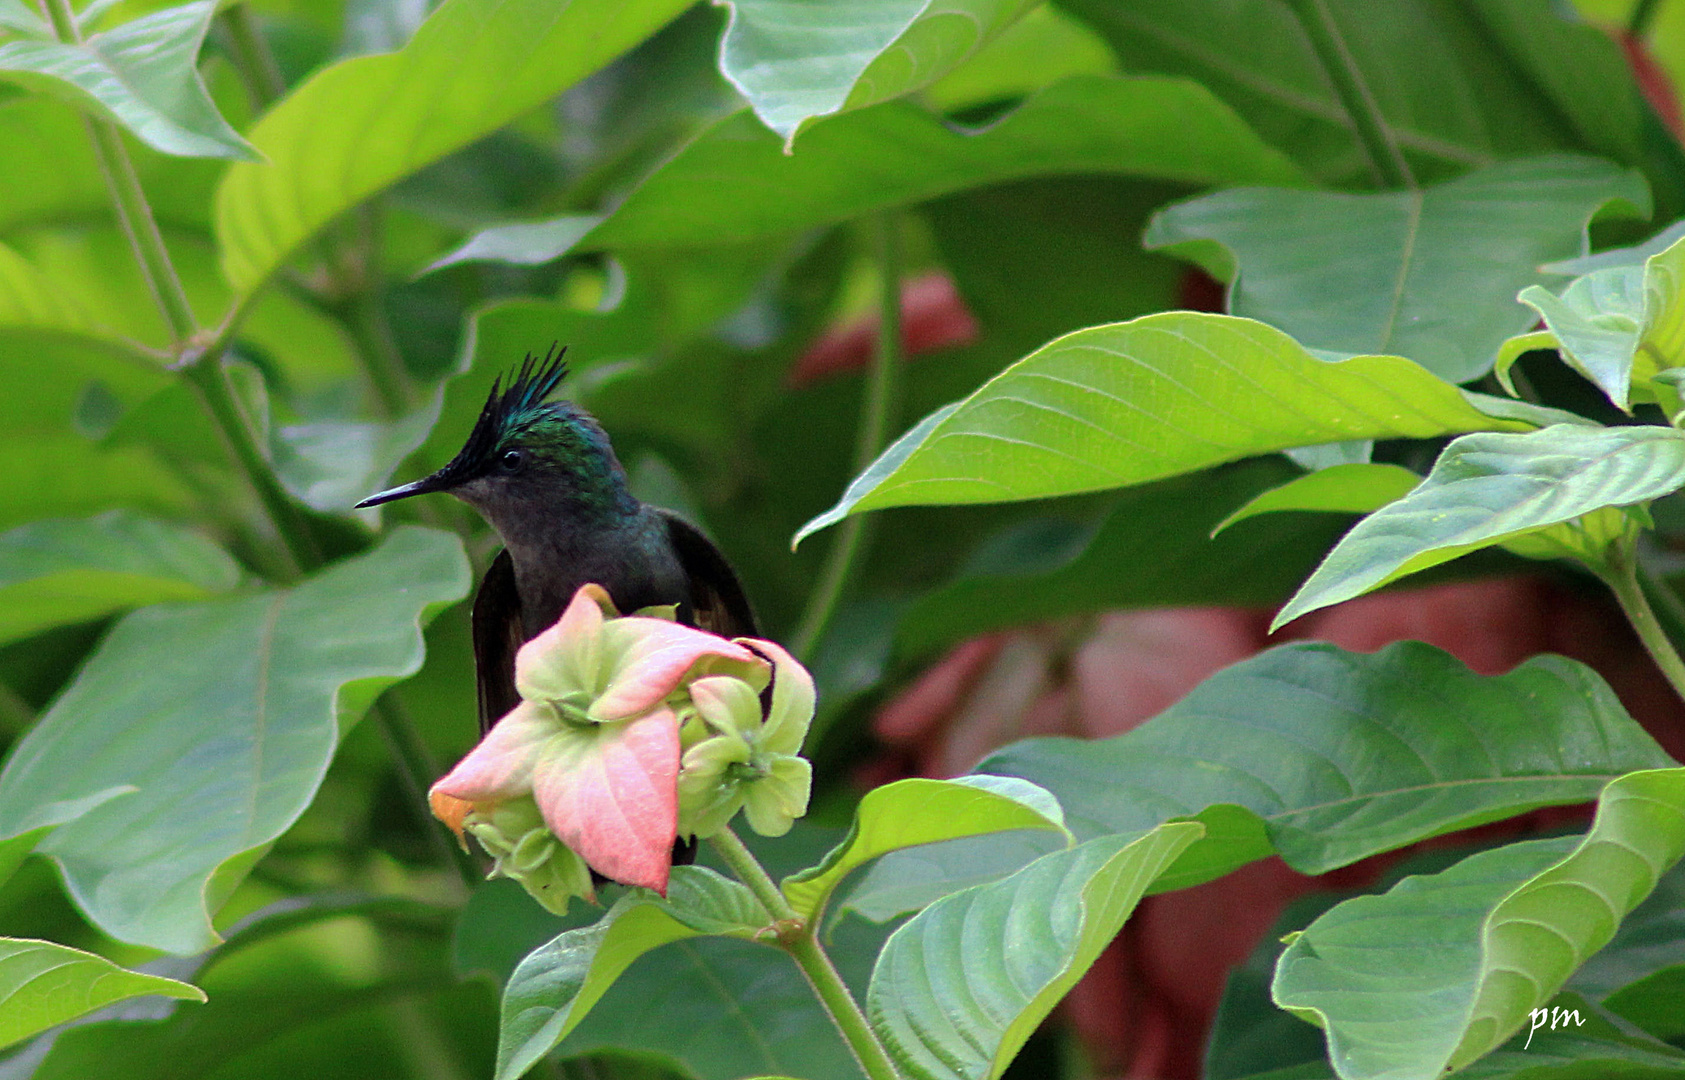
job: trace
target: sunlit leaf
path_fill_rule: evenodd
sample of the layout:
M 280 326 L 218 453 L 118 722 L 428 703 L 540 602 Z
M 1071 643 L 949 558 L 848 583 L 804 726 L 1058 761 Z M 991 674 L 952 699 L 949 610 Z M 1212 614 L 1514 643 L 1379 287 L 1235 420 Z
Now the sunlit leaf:
M 1402 497 L 1418 485 L 1422 478 L 1409 470 L 1395 465 L 1368 463 L 1350 463 L 1318 470 L 1261 493 L 1224 519 L 1213 532 L 1221 532 L 1236 523 L 1259 514 L 1290 510 L 1368 513 Z
M 419 668 L 424 652 L 419 626 L 468 590 L 468 566 L 455 536 L 408 527 L 395 532 L 376 551 L 336 565 L 296 587 L 213 601 L 146 608 L 128 615 L 114 627 L 71 685 L 17 746 L 0 775 L 0 836 L 27 830 L 38 807 L 128 784 L 136 789 L 59 826 L 37 849 L 57 862 L 72 895 L 90 919 L 113 937 L 183 954 L 200 951 L 217 941 L 209 917 L 264 848 L 291 824 L 314 796 L 340 735 L 386 686 Z
M 232 166 L 217 193 L 216 224 L 226 274 L 237 295 L 250 294 L 313 233 L 372 194 L 523 115 L 647 37 L 687 6 L 684 0 L 575 0 L 559 5 L 551 0 L 446 0 L 398 53 L 347 59 L 318 72 L 267 113 L 250 132 L 251 141 L 268 162 Z
M 1585 837 L 1526 841 L 1471 856 L 1442 873 L 1406 879 L 1384 894 L 1345 901 L 1311 924 L 1279 960 L 1273 991 L 1277 1003 L 1326 1028 L 1331 1057 L 1343 1080 L 1385 1076 L 1397 1080 L 1429 1080 L 1469 1063 L 1510 1037 L 1613 932 L 1685 850 L 1685 769 L 1661 769 L 1619 777 L 1603 790 L 1593 828 Z
M 1346 353 L 1387 353 L 1407 356 L 1450 381 L 1463 382 L 1482 376 L 1503 340 L 1532 326 L 1536 316 L 1514 301 L 1517 290 L 1546 280 L 1537 269 L 1541 263 L 1586 251 L 1586 224 L 1606 208 L 1628 214 L 1649 212 L 1648 189 L 1641 177 L 1603 161 L 1560 156 L 1502 163 L 1426 189 L 1368 194 L 1245 188 L 1219 192 L 1162 210 L 1148 227 L 1143 243 L 1193 259 L 1230 284 L 1229 311 L 1276 325 L 1307 346 Z
M 1425 437 L 1462 431 L 1524 429 L 1531 424 L 1497 419 L 1475 408 L 1456 388 L 1403 357 L 1363 356 L 1332 363 L 1316 359 L 1285 334 L 1258 322 L 1217 315 L 1171 312 L 1067 334 L 1011 366 L 964 400 L 933 413 L 901 437 L 852 482 L 837 506 L 803 526 L 797 540 L 852 513 L 890 506 L 993 502 L 1045 497 L 1136 484 L 1280 449 L 1360 438 Z
M 1628 506 L 1661 497 L 1685 485 L 1685 435 L 1669 427 L 1641 426 L 1603 429 L 1560 425 L 1525 434 L 1484 433 L 1458 438 L 1443 451 L 1430 474 L 1413 492 L 1366 517 L 1346 536 L 1275 619 L 1276 627 L 1311 611 L 1354 597 L 1411 573 L 1446 562 L 1468 552 L 1611 507 Z
M 220 115 L 205 88 L 197 68 L 197 56 L 218 5 L 212 0 L 199 1 L 156 11 L 97 34 L 78 44 L 33 40 L 0 44 L 0 78 L 65 100 L 93 114 L 114 119 L 152 147 L 169 154 L 257 160 L 257 154 Z
M 880 954 L 867 995 L 867 1012 L 894 1060 L 909 1076 L 923 1080 L 998 1078 L 1037 1026 L 1111 941 L 1148 887 L 1204 830 L 1193 822 L 1161 825 L 1145 834 L 1102 837 L 1039 859 L 1007 878 L 940 899 L 893 934 Z
M 811 918 L 822 909 L 831 892 L 851 871 L 890 851 L 972 835 L 1028 828 L 1064 830 L 1058 803 L 1044 790 L 1015 778 L 973 776 L 950 781 L 913 778 L 878 787 L 861 798 L 849 835 L 818 865 L 788 878 L 781 884 L 785 896 L 800 915 Z
M 100 956 L 47 941 L 0 937 L 0 1047 L 8 1046 L 43 1030 L 120 1000 L 150 994 L 203 1003 L 206 994 L 197 987 L 171 979 L 125 970 Z
M 238 580 L 239 568 L 222 549 L 196 532 L 123 511 L 113 511 L 92 519 L 38 521 L 0 534 L 0 642 L 17 639 L 50 627 L 88 620 L 128 608 L 172 600 L 196 600 L 231 589 Z
M 424 272 L 429 272 L 462 262 L 485 261 L 503 262 L 518 265 L 535 265 L 551 261 L 566 252 L 600 220 L 600 216 L 574 214 L 542 221 L 511 223 L 492 226 L 478 232 L 457 248 L 431 263 Z
M 799 130 L 812 119 L 874 104 L 921 88 L 954 68 L 1017 20 L 1037 0 L 962 0 L 940 4 L 927 0 L 836 0 L 819 6 L 794 0 L 726 0 L 731 13 L 720 47 L 720 70 L 743 93 L 762 122 L 787 141 L 793 141 Z

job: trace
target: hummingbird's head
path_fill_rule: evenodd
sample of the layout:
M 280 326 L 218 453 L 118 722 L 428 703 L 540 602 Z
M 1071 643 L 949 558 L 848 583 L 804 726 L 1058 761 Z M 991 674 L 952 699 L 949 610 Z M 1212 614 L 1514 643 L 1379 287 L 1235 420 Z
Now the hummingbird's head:
M 547 401 L 568 372 L 562 354 L 554 345 L 541 361 L 530 353 L 507 381 L 497 378 L 463 447 L 449 463 L 428 477 L 372 495 L 357 504 L 360 509 L 427 492 L 447 491 L 478 509 L 507 540 L 525 524 L 560 511 L 574 515 L 622 512 L 636 507 L 626 487 L 625 476 L 604 431 L 589 414 L 568 401 Z

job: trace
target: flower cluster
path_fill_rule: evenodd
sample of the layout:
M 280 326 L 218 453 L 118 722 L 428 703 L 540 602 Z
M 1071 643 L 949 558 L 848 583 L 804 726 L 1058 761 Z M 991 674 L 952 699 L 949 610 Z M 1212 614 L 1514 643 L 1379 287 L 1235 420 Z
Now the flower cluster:
M 672 621 L 671 609 L 655 609 L 620 618 L 602 588 L 588 584 L 580 589 L 557 623 L 521 648 L 516 659 L 516 685 L 522 700 L 430 793 L 434 812 L 460 835 L 472 833 L 494 860 L 493 874 L 516 878 L 547 908 L 562 913 L 573 895 L 593 897 L 591 873 L 665 893 L 674 841 L 680 835 L 710 837 L 742 809 L 758 833 L 780 836 L 807 807 L 811 772 L 799 753 L 816 701 L 811 675 L 775 643 L 749 639 L 731 641 Z

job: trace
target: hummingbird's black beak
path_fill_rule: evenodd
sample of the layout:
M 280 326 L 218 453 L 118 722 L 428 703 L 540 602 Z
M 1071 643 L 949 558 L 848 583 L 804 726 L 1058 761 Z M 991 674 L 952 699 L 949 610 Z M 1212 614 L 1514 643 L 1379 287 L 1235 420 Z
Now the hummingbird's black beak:
M 367 508 L 416 495 L 445 490 L 448 486 L 440 479 L 440 474 L 436 473 L 418 480 L 374 494 L 355 504 L 355 508 Z

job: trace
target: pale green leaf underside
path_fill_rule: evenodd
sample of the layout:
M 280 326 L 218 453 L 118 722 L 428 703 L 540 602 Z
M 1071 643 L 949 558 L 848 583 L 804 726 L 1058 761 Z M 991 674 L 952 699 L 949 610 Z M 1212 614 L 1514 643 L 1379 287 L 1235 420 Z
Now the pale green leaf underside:
M 91 519 L 36 521 L 0 535 L 0 643 L 15 640 L 51 627 L 89 620 L 127 608 L 167 601 L 194 600 L 231 589 L 239 579 L 239 568 L 224 550 L 195 532 L 126 511 L 112 511 Z
M 1374 463 L 1348 463 L 1323 468 L 1261 493 L 1223 520 L 1213 531 L 1213 536 L 1238 522 L 1260 514 L 1287 511 L 1307 511 L 1368 513 L 1404 496 L 1422 480 L 1420 476 L 1400 466 Z
M 810 918 L 823 907 L 832 890 L 854 869 L 890 851 L 962 837 L 1015 829 L 1049 829 L 1063 831 L 1062 815 L 1051 795 L 1017 778 L 978 777 L 953 781 L 911 778 L 873 789 L 860 800 L 849 835 L 817 866 L 785 879 L 781 889 L 798 914 Z
M 257 160 L 257 154 L 220 115 L 201 80 L 195 63 L 217 5 L 213 0 L 200 0 L 145 15 L 76 44 L 18 39 L 0 46 L 0 78 L 66 101 L 97 116 L 115 120 L 153 148 L 170 155 Z
M 1045 856 L 1002 880 L 962 891 L 937 901 L 891 935 L 878 958 L 866 996 L 867 1015 L 898 1065 L 915 1080 L 988 1080 L 1000 1076 L 1032 1032 L 1111 941 L 1148 887 L 1205 830 L 1197 823 L 1164 824 L 1142 835 L 1103 837 Z
M 1555 156 L 1500 163 L 1421 191 L 1366 194 L 1258 189 L 1230 189 L 1170 207 L 1152 219 L 1144 243 L 1184 254 L 1233 281 L 1229 311 L 1280 327 L 1308 346 L 1350 353 L 1405 355 L 1452 382 L 1465 382 L 1484 374 L 1501 342 L 1531 325 L 1535 317 L 1513 300 L 1519 289 L 1543 281 L 1538 265 L 1584 251 L 1586 223 L 1611 202 L 1648 213 L 1648 189 L 1637 174 L 1596 159 Z
M 502 996 L 496 1080 L 515 1080 L 573 1030 L 627 967 L 644 954 L 667 943 L 706 934 L 752 937 L 770 919 L 745 886 L 699 866 L 674 866 L 665 901 L 642 889 L 627 894 L 593 925 L 564 932 L 528 955 L 512 974 Z
M 30 939 L 0 938 L 0 1049 L 56 1025 L 121 1000 L 142 995 L 155 995 L 200 1002 L 206 1001 L 204 992 L 192 985 L 167 978 L 126 970 L 99 956 L 51 942 Z
M 956 67 L 1033 6 L 1038 0 L 960 0 L 938 4 L 928 0 L 834 0 L 818 5 L 797 0 L 728 0 L 729 18 L 719 51 L 719 70 L 743 94 L 763 123 L 788 141 L 811 119 L 881 102 L 924 87 Z
M 1473 855 L 1440 874 L 1407 878 L 1385 894 L 1347 900 L 1317 920 L 1283 952 L 1272 987 L 1276 1002 L 1327 1029 L 1332 1060 L 1343 1079 L 1431 1080 L 1484 1054 L 1516 1032 L 1532 1009 L 1548 1002 L 1571 973 L 1613 935 L 1621 919 L 1649 893 L 1662 873 L 1685 853 L 1685 768 L 1637 772 L 1614 780 L 1603 790 L 1593 828 L 1585 837 L 1527 841 Z
M 1537 656 L 1502 676 L 1478 676 L 1450 655 L 1420 642 L 1401 642 L 1370 655 L 1346 652 L 1326 643 L 1292 643 L 1231 666 L 1210 677 L 1170 709 L 1128 733 L 1105 740 L 1033 739 L 996 751 L 978 770 L 1023 777 L 1055 793 L 1064 808 L 1068 826 L 1078 838 L 1148 829 L 1167 820 L 1224 812 L 1233 827 L 1226 837 L 1214 829 L 1188 853 L 1166 884 L 1193 885 L 1275 852 L 1301 873 L 1318 874 L 1422 839 L 1546 806 L 1588 801 L 1616 775 L 1672 765 L 1670 757 L 1629 717 L 1602 678 L 1582 664 L 1556 656 Z
M 521 265 L 538 265 L 557 258 L 569 250 L 601 220 L 600 215 L 571 214 L 540 221 L 507 223 L 482 229 L 458 247 L 427 266 L 421 273 L 427 273 L 462 262 L 489 261 Z
M 1367 438 L 1417 438 L 1478 430 L 1525 430 L 1528 422 L 1498 419 L 1477 409 L 1459 390 L 1403 357 L 1362 356 L 1339 362 L 1319 361 L 1279 330 L 1251 320 L 1209 314 L 1170 312 L 1066 334 L 1010 366 L 967 398 L 931 416 L 891 446 L 851 484 L 837 506 L 803 526 L 797 540 L 852 513 L 892 506 L 998 502 L 1071 494 L 1142 483 L 1291 447 Z
M 316 230 L 374 193 L 523 115 L 647 37 L 688 5 L 681 0 L 445 0 L 398 53 L 347 59 L 320 71 L 272 109 L 250 131 L 251 142 L 269 159 L 263 164 L 236 163 L 225 176 L 216 198 L 216 225 L 225 272 L 237 296 L 251 293 Z
M 855 219 L 873 211 L 920 202 L 962 190 L 1032 176 L 1084 173 L 1162 178 L 1196 183 L 1300 183 L 1303 175 L 1285 156 L 1262 141 L 1205 88 L 1180 78 L 1070 76 L 1037 93 L 996 122 L 977 130 L 958 129 L 911 101 L 890 102 L 818 123 L 801 136 L 799 152 L 786 155 L 781 141 L 746 111 L 718 121 L 642 182 L 582 243 L 582 248 L 609 249 L 695 246 L 753 239 Z
M 178 953 L 197 953 L 217 942 L 209 917 L 246 861 L 289 827 L 313 798 L 340 735 L 382 688 L 420 668 L 424 650 L 421 628 L 439 609 L 465 595 L 470 580 L 466 560 L 455 536 L 413 527 L 398 529 L 375 551 L 340 563 L 293 588 L 190 604 L 155 606 L 131 613 L 115 625 L 69 687 L 16 747 L 0 778 L 0 837 L 31 829 L 35 807 L 79 799 L 126 784 L 136 788 L 58 827 L 37 849 L 58 862 L 72 896 L 93 922 L 115 938 Z
M 1457 556 L 1609 507 L 1628 506 L 1667 495 L 1685 484 L 1685 433 L 1658 426 L 1607 428 L 1559 425 L 1524 434 L 1483 433 L 1461 437 L 1446 447 L 1427 478 L 1410 494 L 1368 516 L 1346 535 L 1273 621 L 1277 627 L 1307 613 L 1357 596 L 1411 573 L 1448 561 Z

